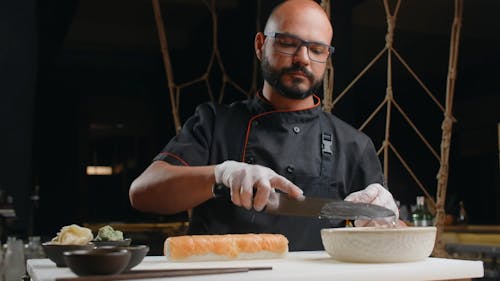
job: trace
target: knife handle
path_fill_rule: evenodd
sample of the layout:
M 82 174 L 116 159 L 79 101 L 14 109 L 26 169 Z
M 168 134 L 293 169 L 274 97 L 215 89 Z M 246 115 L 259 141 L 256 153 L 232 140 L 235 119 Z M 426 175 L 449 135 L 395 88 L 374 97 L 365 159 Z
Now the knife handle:
M 223 184 L 217 184 L 217 183 L 213 185 L 212 189 L 213 197 L 216 198 L 230 197 L 230 189 L 226 186 Z
M 213 197 L 216 198 L 222 198 L 227 197 L 225 198 L 230 198 L 231 194 L 230 192 L 230 188 L 226 186 L 223 184 L 214 184 L 212 188 Z M 254 191 L 253 195 L 254 197 L 256 193 L 256 189 L 254 187 Z
M 223 184 L 216 184 L 218 183 L 214 184 L 212 188 L 213 198 L 226 198 L 230 199 L 231 195 L 230 192 L 230 188 L 226 186 Z M 267 209 L 267 205 L 260 211 L 262 212 L 266 210 Z M 255 196 L 256 189 L 254 189 L 253 197 L 254 196 Z

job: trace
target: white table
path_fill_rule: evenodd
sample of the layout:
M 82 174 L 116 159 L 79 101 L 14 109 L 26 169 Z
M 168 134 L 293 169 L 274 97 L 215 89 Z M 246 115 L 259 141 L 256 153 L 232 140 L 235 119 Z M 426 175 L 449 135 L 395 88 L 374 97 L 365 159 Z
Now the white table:
M 248 281 L 262 280 L 303 281 L 337 280 L 350 281 L 364 281 L 368 280 L 399 281 L 445 280 L 479 278 L 483 276 L 484 272 L 482 261 L 475 261 L 451 259 L 431 258 L 416 262 L 398 263 L 345 263 L 331 259 L 325 251 L 312 251 L 310 252 L 291 252 L 283 259 L 212 262 L 194 262 L 190 263 L 168 262 L 164 256 L 147 256 L 135 269 L 157 269 L 231 267 L 238 266 L 244 267 L 259 266 L 273 266 L 272 270 L 253 271 L 242 273 L 180 277 L 176 277 L 175 280 L 194 281 L 200 280 L 207 281 L 223 281 L 227 280 Z M 52 281 L 59 277 L 76 277 L 68 268 L 57 268 L 54 263 L 47 259 L 27 260 L 27 270 L 33 281 Z M 143 279 L 152 281 L 173 279 L 171 278 Z

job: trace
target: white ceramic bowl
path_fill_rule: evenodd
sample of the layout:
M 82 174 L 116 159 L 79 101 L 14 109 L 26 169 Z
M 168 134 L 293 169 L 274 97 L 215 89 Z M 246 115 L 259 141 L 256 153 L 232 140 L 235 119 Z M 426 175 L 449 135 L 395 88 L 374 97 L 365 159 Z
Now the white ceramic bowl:
M 325 249 L 331 257 L 339 261 L 372 263 L 395 262 L 406 262 L 422 260 L 430 256 L 434 246 L 436 235 L 436 227 L 398 227 L 394 228 L 384 227 L 353 227 L 322 229 L 321 232 L 322 241 Z

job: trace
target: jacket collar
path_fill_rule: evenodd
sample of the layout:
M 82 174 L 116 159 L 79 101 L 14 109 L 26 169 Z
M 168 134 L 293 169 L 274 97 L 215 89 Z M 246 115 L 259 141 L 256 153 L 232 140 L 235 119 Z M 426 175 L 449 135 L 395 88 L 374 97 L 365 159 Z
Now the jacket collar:
M 305 117 L 309 117 L 307 116 L 313 117 L 317 116 L 322 110 L 321 103 L 321 99 L 317 96 L 313 94 L 314 101 L 314 105 L 309 108 L 298 110 L 278 110 L 273 107 L 265 98 L 262 94 L 261 91 L 257 91 L 255 95 L 250 99 L 250 108 L 252 115 L 256 115 L 266 113 L 283 113 L 291 116 L 295 115 Z

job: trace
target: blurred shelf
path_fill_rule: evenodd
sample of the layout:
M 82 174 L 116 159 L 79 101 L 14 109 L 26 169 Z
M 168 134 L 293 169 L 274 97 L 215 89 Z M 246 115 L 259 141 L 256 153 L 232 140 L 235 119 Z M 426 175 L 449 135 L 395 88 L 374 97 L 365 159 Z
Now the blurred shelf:
M 442 238 L 445 243 L 462 244 L 484 245 L 491 246 L 500 246 L 500 225 L 454 225 L 452 226 L 445 226 L 444 231 Z
M 445 244 L 445 248 L 449 255 L 453 258 L 475 260 L 482 260 L 484 265 L 484 277 L 480 280 L 499 280 L 500 270 L 497 260 L 500 255 L 500 225 L 445 225 L 442 240 Z
M 500 225 L 445 225 L 444 230 L 446 232 L 460 232 L 464 233 L 468 232 L 479 233 L 495 233 L 500 234 Z

